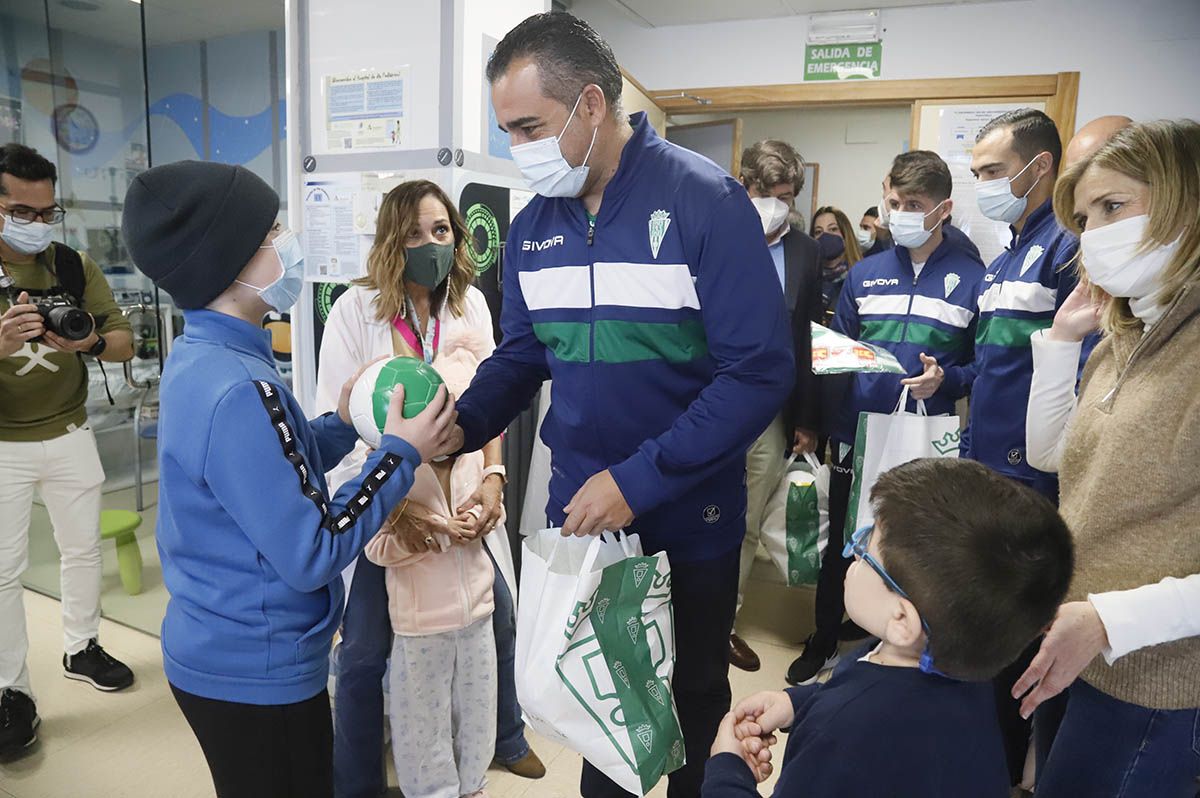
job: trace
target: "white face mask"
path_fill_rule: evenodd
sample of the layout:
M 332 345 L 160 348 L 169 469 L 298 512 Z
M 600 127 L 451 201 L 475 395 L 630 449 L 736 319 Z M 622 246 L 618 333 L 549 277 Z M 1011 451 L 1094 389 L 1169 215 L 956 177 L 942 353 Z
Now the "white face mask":
M 762 223 L 764 235 L 770 240 L 788 224 L 789 208 L 784 202 L 774 197 L 754 197 L 751 201 L 758 213 Z
M 941 220 L 931 229 L 925 229 L 924 220 L 938 211 L 946 201 L 944 200 L 928 213 L 924 214 L 918 211 L 892 211 L 890 215 L 890 222 L 889 226 L 894 242 L 899 246 L 911 249 L 919 248 L 926 243 L 940 224 Z
M 14 221 L 11 216 L 5 216 L 3 228 L 0 232 L 0 239 L 15 251 L 23 255 L 36 255 L 46 250 L 53 241 L 54 226 L 43 222 L 32 222 L 25 224 L 21 224 Z
M 878 207 L 879 211 L 879 216 L 878 225 L 885 229 L 889 229 L 889 218 L 890 212 L 887 203 L 886 197 L 884 197 Z
M 855 234 L 859 244 L 864 251 L 873 247 L 876 240 L 876 234 L 871 230 L 864 229 L 860 227 L 855 230 Z
M 280 276 L 263 288 L 236 279 L 235 282 L 257 291 L 261 299 L 267 304 L 280 312 L 286 312 L 294 306 L 302 293 L 304 270 L 304 253 L 298 238 L 294 232 L 287 230 L 279 234 L 269 245 L 264 245 L 259 249 L 274 248 L 281 266 Z
M 1028 196 L 1040 181 L 1040 176 L 1023 196 L 1018 197 L 1013 194 L 1011 188 L 1012 182 L 1027 170 L 1037 160 L 1035 156 L 1016 176 L 976 182 L 975 187 L 978 207 L 984 216 L 995 221 L 1011 224 L 1015 223 L 1022 216 L 1026 209 Z
M 572 167 L 563 156 L 560 146 L 560 139 L 572 120 L 582 98 L 581 92 L 562 132 L 558 135 L 515 146 L 510 149 L 514 161 L 532 190 L 545 197 L 579 197 L 591 169 L 586 165 L 596 141 L 598 129 L 594 130 L 592 140 L 583 162 L 579 167 Z
M 1150 297 L 1161 288 L 1163 272 L 1174 257 L 1179 245 L 1179 238 L 1167 245 L 1152 246 L 1147 250 L 1143 250 L 1149 219 L 1148 215 L 1138 215 L 1083 233 L 1080 240 L 1084 268 L 1090 281 L 1114 297 L 1123 297 L 1136 300 Z

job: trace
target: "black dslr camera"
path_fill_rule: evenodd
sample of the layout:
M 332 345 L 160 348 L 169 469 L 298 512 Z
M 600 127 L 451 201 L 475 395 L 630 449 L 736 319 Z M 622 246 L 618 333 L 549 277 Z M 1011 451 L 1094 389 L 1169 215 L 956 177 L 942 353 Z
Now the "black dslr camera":
M 51 290 L 38 297 L 30 297 L 29 303 L 34 305 L 42 318 L 45 329 L 54 333 L 67 340 L 78 341 L 86 339 L 93 334 L 95 323 L 92 316 L 78 307 L 73 299 L 64 291 Z M 11 304 L 17 304 L 20 292 L 8 276 L 1 276 L 0 287 L 4 289 Z M 39 336 L 31 341 L 39 344 L 43 338 Z

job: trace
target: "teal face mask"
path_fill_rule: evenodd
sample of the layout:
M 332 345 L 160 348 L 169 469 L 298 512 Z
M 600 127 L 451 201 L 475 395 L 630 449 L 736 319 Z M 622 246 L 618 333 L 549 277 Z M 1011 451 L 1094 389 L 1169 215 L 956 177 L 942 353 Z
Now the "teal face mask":
M 407 248 L 404 272 L 404 278 L 432 290 L 438 288 L 446 279 L 452 269 L 455 258 L 455 245 L 432 242 L 413 248 Z

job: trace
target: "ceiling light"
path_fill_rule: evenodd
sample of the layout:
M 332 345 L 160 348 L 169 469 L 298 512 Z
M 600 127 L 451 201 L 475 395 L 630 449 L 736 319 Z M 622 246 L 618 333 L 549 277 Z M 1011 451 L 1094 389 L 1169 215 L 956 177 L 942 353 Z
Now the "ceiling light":
M 879 41 L 881 37 L 881 17 L 878 9 L 871 10 L 810 14 L 807 38 L 808 44 L 834 44 L 852 42 L 864 42 Z

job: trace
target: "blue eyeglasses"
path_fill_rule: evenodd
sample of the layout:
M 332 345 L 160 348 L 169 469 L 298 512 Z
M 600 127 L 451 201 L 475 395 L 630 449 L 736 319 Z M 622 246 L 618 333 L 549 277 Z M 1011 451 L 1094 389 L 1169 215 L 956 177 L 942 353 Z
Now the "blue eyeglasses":
M 870 536 L 874 529 L 873 525 L 860 528 L 854 532 L 845 545 L 843 551 L 843 557 L 849 559 L 858 557 L 870 566 L 881 578 L 890 590 L 911 602 L 912 600 L 877 559 L 868 552 Z M 926 635 L 926 645 L 920 659 L 919 667 L 922 672 L 942 676 L 947 676 L 934 667 L 929 644 L 930 630 L 922 616 L 921 623 Z

